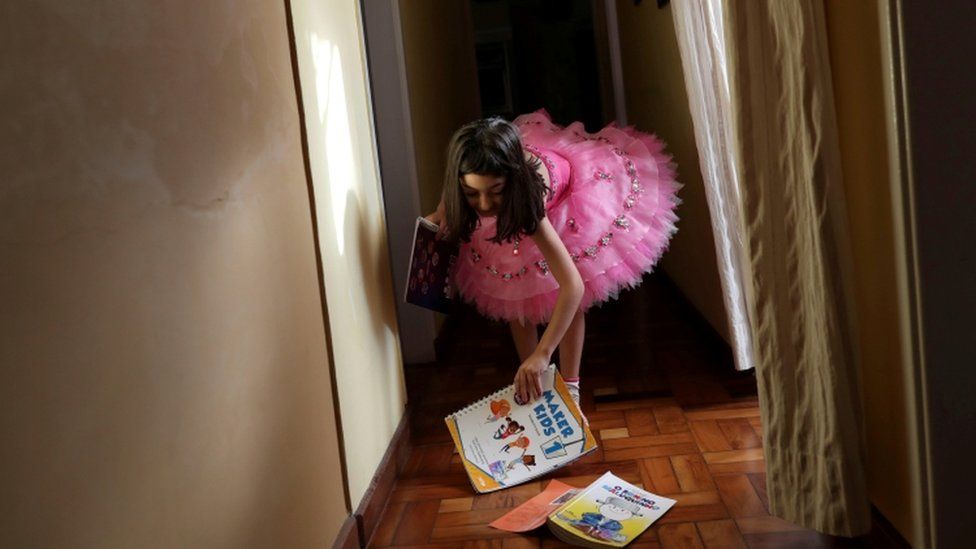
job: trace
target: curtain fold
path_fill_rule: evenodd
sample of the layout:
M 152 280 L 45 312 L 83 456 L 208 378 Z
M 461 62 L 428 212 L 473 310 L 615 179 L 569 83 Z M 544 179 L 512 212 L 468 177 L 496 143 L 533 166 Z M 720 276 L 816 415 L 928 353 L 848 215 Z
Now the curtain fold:
M 722 7 L 720 2 L 698 1 L 674 2 L 672 10 L 695 133 L 713 232 L 715 239 L 717 262 L 729 327 L 736 370 L 755 368 L 756 361 L 753 349 L 744 287 L 748 277 L 749 264 L 744 259 L 744 244 L 742 240 L 739 187 L 736 170 L 738 164 L 733 129 Z
M 821 0 L 745 1 L 687 0 L 672 5 L 705 180 L 716 236 L 728 249 L 718 249 L 722 273 L 727 305 L 732 326 L 741 321 L 748 345 L 735 340 L 738 366 L 750 359 L 757 371 L 770 513 L 799 525 L 832 535 L 855 536 L 870 531 L 870 515 L 864 473 L 864 445 L 851 276 L 851 263 L 823 11 Z

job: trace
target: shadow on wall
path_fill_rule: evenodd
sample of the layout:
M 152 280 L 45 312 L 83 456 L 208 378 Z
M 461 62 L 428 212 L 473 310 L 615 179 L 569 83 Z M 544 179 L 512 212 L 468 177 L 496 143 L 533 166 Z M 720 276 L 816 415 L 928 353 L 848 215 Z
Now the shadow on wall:
M 361 147 L 351 129 L 341 53 L 337 45 L 312 33 L 309 38 L 314 61 L 317 117 L 324 126 L 325 143 L 323 151 L 326 161 L 328 177 L 316 185 L 317 189 L 328 189 L 328 201 L 339 257 L 347 261 L 359 261 L 362 288 L 367 307 L 362 313 L 369 317 L 374 333 L 385 329 L 387 333 L 396 333 L 395 309 L 384 301 L 386 295 L 382 288 L 393 288 L 389 270 L 385 267 L 387 257 L 386 235 L 382 233 L 383 224 L 372 218 L 363 206 L 363 194 L 369 195 L 368 190 L 359 188 L 365 183 L 362 171 Z M 355 250 L 346 246 L 355 242 Z M 333 259 L 323 256 L 323 262 Z M 331 318 L 333 323 L 343 319 Z M 316 200 L 321 205 L 323 196 Z M 384 361 L 393 357 L 383 356 Z M 350 274 L 356 274 L 354 266 Z
M 381 289 L 394 287 L 388 262 L 387 236 L 380 231 L 371 230 L 379 234 L 372 234 L 368 219 L 364 216 L 357 199 L 351 193 L 347 196 L 346 211 L 349 226 L 355 219 L 356 227 L 346 227 L 354 232 L 349 232 L 350 240 L 354 235 L 357 242 L 368 309 L 368 314 L 375 332 L 385 329 L 389 333 L 397 333 L 396 308 L 385 301 L 386 293 Z M 385 360 L 393 357 L 384 356 Z
M 350 507 L 355 508 L 365 493 L 404 411 L 404 387 L 383 206 L 369 96 L 356 3 L 333 0 L 292 0 L 295 41 L 314 198 L 321 266 L 324 280 L 335 384 L 346 465 Z

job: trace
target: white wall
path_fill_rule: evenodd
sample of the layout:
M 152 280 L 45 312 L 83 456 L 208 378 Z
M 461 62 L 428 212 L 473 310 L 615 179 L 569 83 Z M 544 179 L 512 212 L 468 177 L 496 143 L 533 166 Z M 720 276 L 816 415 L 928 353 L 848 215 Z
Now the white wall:
M 386 232 L 367 82 L 363 38 L 358 3 L 345 0 L 291 0 L 293 15 L 318 226 L 318 232 L 328 305 L 328 313 L 349 488 L 353 509 L 359 504 L 403 414 L 405 395 Z

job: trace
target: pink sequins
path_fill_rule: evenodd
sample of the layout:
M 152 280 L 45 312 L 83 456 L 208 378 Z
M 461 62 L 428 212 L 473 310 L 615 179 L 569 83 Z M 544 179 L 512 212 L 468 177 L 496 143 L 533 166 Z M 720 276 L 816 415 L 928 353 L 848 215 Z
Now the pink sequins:
M 486 270 L 492 275 L 501 278 L 502 280 L 509 281 L 513 279 L 518 279 L 528 271 L 528 267 L 524 266 L 516 272 L 507 272 L 503 273 L 499 271 L 496 267 L 490 265 L 486 266 Z
M 557 177 L 555 164 L 549 157 L 549 156 L 543 153 L 533 145 L 525 144 L 524 148 L 539 158 L 546 167 L 550 176 L 550 185 L 554 188 L 559 184 L 558 177 Z

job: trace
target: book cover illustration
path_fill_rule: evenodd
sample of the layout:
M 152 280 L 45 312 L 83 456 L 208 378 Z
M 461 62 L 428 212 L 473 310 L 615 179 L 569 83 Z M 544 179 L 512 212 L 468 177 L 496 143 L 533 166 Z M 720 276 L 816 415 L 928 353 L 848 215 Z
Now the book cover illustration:
M 631 542 L 674 505 L 677 501 L 642 490 L 608 472 L 551 515 L 548 522 L 554 533 L 564 541 L 575 543 L 582 541 L 587 545 L 622 547 Z
M 438 226 L 419 216 L 415 228 L 414 240 L 409 269 L 409 276 L 405 292 L 404 301 L 439 312 L 448 313 L 453 302 L 454 292 L 451 283 L 451 272 L 457 257 L 457 247 L 437 237 Z
M 596 449 L 597 444 L 554 366 L 550 365 L 542 374 L 542 396 L 532 403 L 516 404 L 514 385 L 510 385 L 475 403 L 445 418 L 447 425 L 472 484 L 479 493 L 489 492 L 516 485 L 554 470 Z

